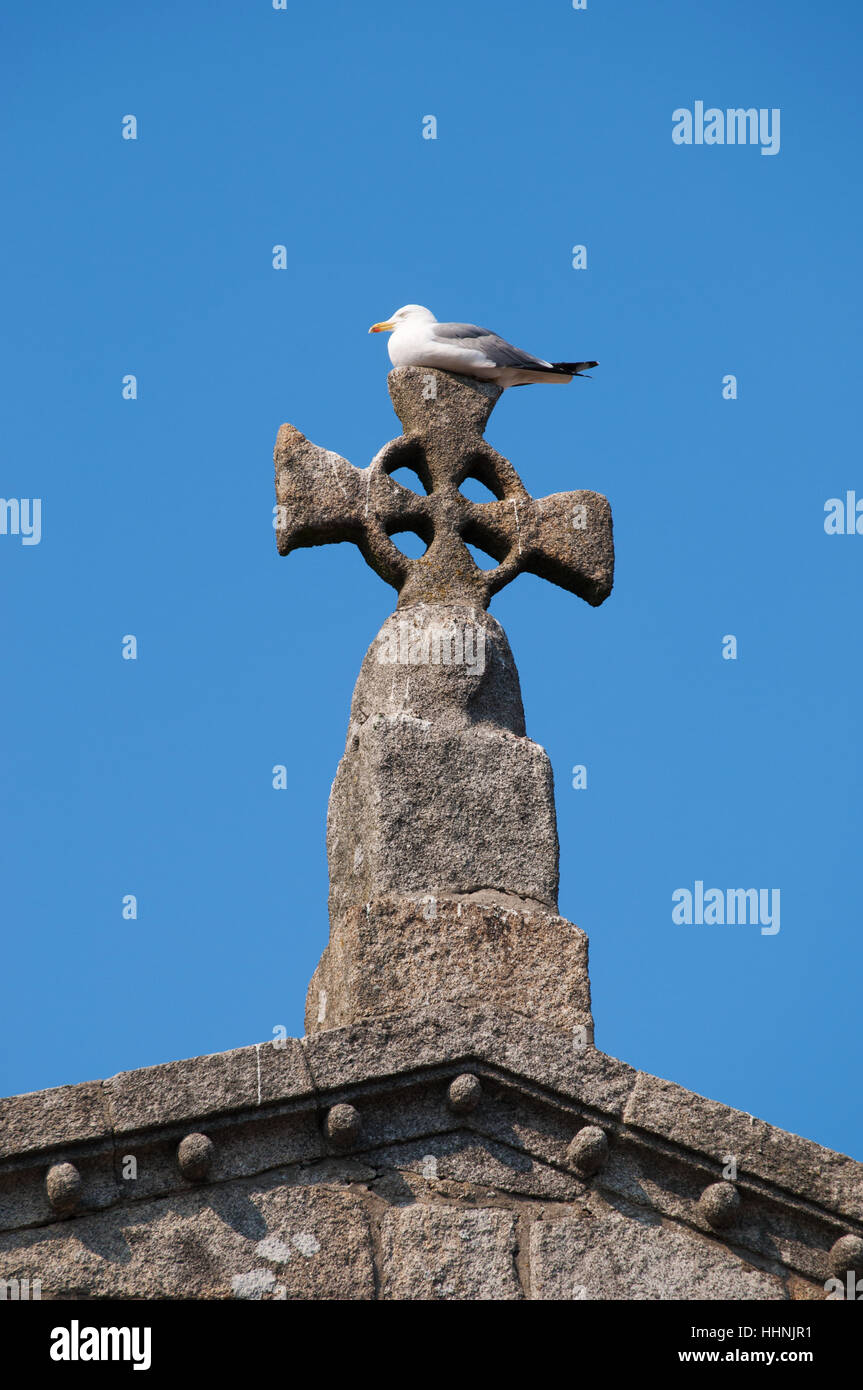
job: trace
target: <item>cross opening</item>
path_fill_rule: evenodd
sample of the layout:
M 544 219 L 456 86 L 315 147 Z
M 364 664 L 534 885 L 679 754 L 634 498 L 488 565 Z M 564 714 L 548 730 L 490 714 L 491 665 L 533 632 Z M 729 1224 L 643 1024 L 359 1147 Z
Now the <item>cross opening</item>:
M 485 572 L 496 569 L 500 562 L 502 556 L 496 557 L 471 540 L 465 535 L 463 539 L 472 559 L 479 569 Z
M 484 504 L 496 500 L 495 494 L 479 479 L 471 475 L 463 480 L 458 489 L 461 495 L 469 501 L 479 504 Z
M 399 551 L 409 558 L 418 558 L 426 553 L 432 542 L 434 535 L 433 526 L 427 518 L 419 518 L 416 522 L 406 525 L 402 522 L 396 522 L 386 527 L 386 532 L 390 539 Z M 411 537 L 408 541 L 397 541 L 396 537 Z
M 407 486 L 410 491 L 419 491 L 413 484 L 414 479 L 418 480 L 427 496 L 435 489 L 427 461 L 425 451 L 419 442 L 411 440 L 403 442 L 402 447 L 393 450 L 391 457 L 384 462 L 382 472 L 401 486 Z M 406 473 L 411 476 L 412 482 L 407 485 L 397 474 Z
M 455 478 L 456 485 L 464 496 L 468 496 L 468 500 L 476 501 L 482 504 L 492 499 L 503 500 L 505 496 L 505 489 L 492 460 L 487 453 L 477 451 L 468 455 L 464 461 Z M 463 489 L 463 484 L 468 481 L 472 481 L 478 484 L 492 496 L 482 495 L 471 498 Z

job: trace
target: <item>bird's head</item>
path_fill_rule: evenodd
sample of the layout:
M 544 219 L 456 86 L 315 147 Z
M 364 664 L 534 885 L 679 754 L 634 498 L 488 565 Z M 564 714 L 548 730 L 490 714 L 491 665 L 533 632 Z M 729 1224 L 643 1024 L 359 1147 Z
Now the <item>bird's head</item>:
M 437 321 L 434 315 L 427 309 L 422 306 L 414 305 L 406 305 L 397 310 L 388 320 L 373 324 L 368 331 L 374 333 L 394 330 L 408 321 L 424 322 L 433 323 Z

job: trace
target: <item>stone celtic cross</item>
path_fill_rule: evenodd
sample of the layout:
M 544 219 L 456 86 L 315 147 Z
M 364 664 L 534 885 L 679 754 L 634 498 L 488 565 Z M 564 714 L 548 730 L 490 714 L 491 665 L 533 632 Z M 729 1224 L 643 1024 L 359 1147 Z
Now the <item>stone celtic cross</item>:
M 365 470 L 312 443 L 290 424 L 280 427 L 275 451 L 278 549 L 284 555 L 300 547 L 351 540 L 376 572 L 398 590 L 398 604 L 367 652 L 354 691 L 346 746 L 330 795 L 327 837 L 330 878 L 330 940 L 308 990 L 307 1032 L 410 1009 L 420 1001 L 461 1005 L 481 999 L 591 1036 L 586 936 L 557 915 L 558 845 L 551 766 L 543 749 L 527 738 L 518 675 L 506 635 L 486 609 L 492 596 L 521 572 L 535 573 L 599 606 L 611 591 L 613 567 L 612 521 L 607 499 L 582 490 L 533 499 L 510 463 L 487 445 L 482 435 L 501 388 L 454 374 L 411 367 L 391 371 L 388 388 L 405 433 L 385 446 Z M 428 548 L 418 559 L 403 555 L 392 538 L 405 530 L 418 533 Z M 468 477 L 485 484 L 493 500 L 474 503 L 459 490 Z M 405 466 L 417 475 L 426 495 L 403 486 L 390 474 Z M 472 544 L 498 563 L 486 571 L 474 562 Z
M 605 497 L 580 490 L 534 500 L 510 463 L 487 444 L 482 434 L 501 391 L 496 385 L 436 371 L 407 366 L 389 373 L 390 394 L 405 433 L 384 446 L 366 470 L 357 468 L 339 456 L 314 445 L 289 424 L 280 429 L 275 452 L 278 550 L 284 555 L 299 547 L 346 540 L 356 543 L 370 566 L 399 592 L 399 605 L 461 601 L 487 607 L 492 596 L 523 571 L 537 574 L 597 605 L 608 596 L 613 582 L 612 512 Z M 423 557 L 410 559 L 390 539 L 403 531 L 415 531 L 429 547 Z M 497 500 L 481 503 L 470 501 L 458 490 L 467 477 L 479 480 Z M 389 476 L 404 466 L 416 473 L 427 491 L 424 498 Z M 467 544 L 478 546 L 498 562 L 495 568 L 483 571 L 474 561 Z

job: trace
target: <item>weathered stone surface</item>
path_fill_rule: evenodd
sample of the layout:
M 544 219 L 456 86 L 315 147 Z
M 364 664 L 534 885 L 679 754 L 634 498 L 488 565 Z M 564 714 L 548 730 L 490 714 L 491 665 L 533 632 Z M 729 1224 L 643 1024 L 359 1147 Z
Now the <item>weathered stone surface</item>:
M 385 447 L 364 471 L 313 445 L 289 424 L 281 427 L 275 452 L 278 550 L 342 541 L 356 542 L 371 567 L 399 591 L 399 605 L 367 652 L 354 693 L 347 743 L 331 793 L 328 823 L 331 943 L 310 991 L 307 1029 L 399 1012 L 407 1004 L 439 1004 L 480 991 L 497 1003 L 503 959 L 507 959 L 507 1004 L 533 1010 L 533 996 L 559 1011 L 560 997 L 548 999 L 547 981 L 554 975 L 543 941 L 526 960 L 510 944 L 510 920 L 489 944 L 487 919 L 469 923 L 441 920 L 430 933 L 423 928 L 444 898 L 470 894 L 504 894 L 557 912 L 558 848 L 551 767 L 544 750 L 527 738 L 517 672 L 505 633 L 485 611 L 492 595 L 523 571 L 533 572 L 599 605 L 612 589 L 613 553 L 610 510 L 604 497 L 582 491 L 534 501 L 509 463 L 486 444 L 482 433 L 500 391 L 484 383 L 443 372 L 406 367 L 390 373 L 390 392 L 405 433 Z M 558 1027 L 588 1026 L 585 959 L 579 959 L 583 943 L 565 926 L 564 1004 Z M 372 925 L 391 929 L 386 941 L 371 940 L 369 905 L 394 896 L 422 897 L 429 908 L 414 923 L 405 912 Z M 428 544 L 424 556 L 409 559 L 393 544 L 392 535 L 415 530 Z M 484 482 L 495 500 L 475 504 L 459 490 L 468 477 Z M 390 475 L 403 467 L 413 470 L 426 495 L 401 487 Z M 499 561 L 490 571 L 478 567 L 469 550 L 477 545 Z M 540 922 L 525 922 L 525 935 L 535 939 Z
M 590 1046 L 583 1046 L 580 1039 L 548 1025 L 495 1007 L 446 1005 L 430 1009 L 416 1008 L 407 1014 L 324 1031 L 306 1038 L 304 1048 L 315 1087 L 324 1092 L 348 1085 L 416 1069 L 479 1058 L 611 1115 L 620 1115 L 638 1074 L 634 1069 Z
M 593 1216 L 533 1222 L 530 1240 L 532 1298 L 547 1300 L 594 1299 L 635 1300 L 722 1299 L 784 1299 L 788 1296 L 781 1278 L 748 1265 L 718 1244 L 661 1221 L 657 1216 L 634 1207 L 615 1210 L 593 1198 Z
M 206 1130 L 214 1145 L 207 1180 L 216 1183 L 249 1176 L 292 1163 L 310 1163 L 323 1156 L 328 1151 L 317 1109 L 310 1096 L 307 1103 L 288 1108 L 266 1109 L 234 1115 L 198 1117 L 206 1122 Z M 185 1127 L 170 1126 L 118 1136 L 114 1165 L 120 1191 L 124 1196 L 142 1200 L 185 1190 L 188 1183 L 196 1180 L 184 1173 L 178 1162 L 178 1146 L 185 1136 Z M 133 1166 L 135 1180 L 130 1184 L 128 1175 Z
M 530 899 L 557 910 L 558 848 L 551 765 L 543 749 L 526 737 L 518 677 L 505 634 L 493 618 L 477 608 L 424 604 L 392 614 L 367 652 L 354 693 L 347 742 L 330 797 L 328 823 L 331 923 L 335 929 L 345 912 L 384 894 L 439 896 L 490 890 Z
M 511 1212 L 490 1208 L 468 1209 L 459 1207 L 416 1204 L 387 1213 L 382 1223 L 383 1277 L 382 1297 L 391 1300 L 454 1300 L 505 1301 L 521 1299 L 522 1293 L 515 1268 L 516 1218 Z
M 305 1094 L 313 1089 L 301 1045 L 294 1039 L 288 1039 L 284 1050 L 267 1043 L 118 1074 L 105 1083 L 105 1094 L 112 1125 L 117 1132 L 135 1131 L 161 1124 L 260 1105 L 264 1099 L 263 1078 L 267 1079 L 267 1100 L 277 1091 L 278 1098 Z
M 612 1204 L 616 1197 L 702 1231 L 707 1237 L 714 1237 L 714 1229 L 703 1214 L 701 1204 L 702 1192 L 721 1171 L 721 1164 L 710 1156 L 669 1149 L 665 1144 L 642 1143 L 635 1134 L 624 1131 L 616 1136 L 607 1160 L 593 1184 Z M 773 1265 L 790 1267 L 810 1278 L 823 1282 L 827 1272 L 826 1253 L 834 1238 L 834 1223 L 824 1220 L 802 1203 L 779 1190 L 773 1196 L 760 1185 L 758 1192 L 748 1188 L 742 1195 L 732 1228 L 722 1237 L 741 1251 L 749 1251 Z M 531 1152 L 536 1148 L 531 1135 Z
M 342 541 L 356 542 L 368 564 L 400 593 L 400 603 L 464 601 L 486 607 L 491 596 L 523 571 L 537 574 L 598 605 L 609 595 L 613 579 L 612 513 L 605 498 L 590 492 L 559 494 L 536 501 L 528 494 L 511 464 L 483 441 L 482 434 L 501 388 L 451 373 L 407 367 L 389 373 L 389 390 L 405 433 L 382 449 L 367 469 L 361 471 L 333 452 L 316 447 L 290 424 L 280 427 L 275 452 L 278 550 L 283 555 L 299 547 Z M 391 536 L 407 529 L 419 533 L 429 546 L 424 556 L 410 560 L 392 543 Z M 469 501 L 458 489 L 467 476 L 482 480 L 497 499 L 484 504 Z M 389 475 L 404 466 L 418 473 L 426 496 L 397 484 Z M 481 546 L 499 562 L 487 572 L 477 567 L 465 543 Z
M 337 927 L 346 911 L 384 895 L 443 897 L 489 889 L 531 900 L 557 911 L 558 845 L 553 800 L 553 776 L 547 755 L 535 742 L 483 726 L 469 731 L 443 731 L 406 713 L 368 720 L 339 767 L 330 802 L 328 841 L 331 870 L 331 924 Z
M 569 1160 L 568 1152 L 575 1130 L 582 1124 L 583 1108 L 562 1101 L 550 1102 L 550 1098 L 522 1086 L 501 1075 L 486 1073 L 484 1077 L 484 1103 L 468 1118 L 471 1132 L 507 1145 L 520 1153 L 529 1154 L 536 1160 L 559 1168 L 583 1182 L 586 1176 L 574 1169 Z
M 568 1034 L 506 1008 L 441 1006 L 322 1033 L 282 1050 L 269 1043 L 248 1050 L 241 1104 L 234 1106 L 223 1082 L 237 1064 L 236 1053 L 184 1062 L 179 1106 L 174 1068 L 153 1068 L 121 1085 L 127 1129 L 57 1150 L 8 1156 L 0 1165 L 0 1224 L 11 1228 L 0 1244 L 0 1277 L 52 1278 L 60 1296 L 176 1297 L 327 1298 L 344 1296 L 348 1270 L 306 1276 L 299 1262 L 286 1281 L 256 1247 L 271 1235 L 270 1252 L 292 1246 L 282 1231 L 258 1220 L 263 1193 L 304 1191 L 292 1204 L 345 1197 L 350 1251 L 356 1222 L 380 1256 L 376 1276 L 358 1255 L 356 1296 L 496 1298 L 501 1282 L 516 1297 L 497 1241 L 501 1219 L 524 1226 L 515 1280 L 527 1277 L 526 1224 L 542 1213 L 547 1224 L 560 1214 L 589 1233 L 585 1247 L 569 1242 L 550 1264 L 557 1286 L 602 1255 L 610 1288 L 626 1268 L 672 1267 L 638 1297 L 746 1297 L 755 1267 L 759 1297 L 819 1297 L 833 1263 L 859 1247 L 860 1235 L 853 1216 L 822 1207 L 811 1192 L 795 1195 L 774 1174 L 763 1179 L 739 1160 L 742 1203 L 733 1226 L 718 1237 L 702 1209 L 703 1191 L 718 1182 L 728 1145 L 705 1150 L 685 1141 L 631 1119 L 636 1073 Z M 456 1260 L 445 1240 L 438 1265 L 438 1222 L 453 1244 L 462 1214 L 488 1208 L 498 1225 L 481 1233 L 497 1252 L 477 1285 L 471 1263 Z M 72 1163 L 81 1175 L 80 1205 L 59 1223 L 44 1182 L 49 1167 Z M 596 1173 L 573 1170 L 572 1140 L 601 1128 L 610 1140 L 608 1159 Z M 178 1167 L 178 1147 L 194 1131 L 212 1140 L 209 1169 L 198 1178 Z M 339 1154 L 327 1133 L 326 1116 L 345 1108 L 363 1122 L 350 1155 Z M 464 1075 L 476 1076 L 482 1088 L 477 1106 L 454 1113 L 450 1089 Z M 784 1139 L 810 1176 L 823 1149 L 772 1130 L 771 1151 Z M 398 1221 L 415 1205 L 430 1212 L 404 1219 L 409 1257 L 388 1266 Z M 725 1125 L 758 1125 L 748 1117 L 726 1111 Z M 850 1179 L 861 1167 L 829 1153 Z M 420 1262 L 423 1221 L 428 1224 L 427 1264 Z M 535 1284 L 532 1297 L 558 1297 Z M 453 1248 L 473 1250 L 469 1234 Z M 672 1087 L 678 1106 L 689 1094 Z M 433 1292 L 413 1292 L 426 1278 Z M 256 1104 L 247 1104 L 252 1073 Z M 389 1247 L 380 1223 L 390 1219 Z
M 393 1013 L 402 1014 L 447 1003 L 491 1005 L 569 1032 L 581 1025 L 588 1040 L 592 1035 L 586 934 L 561 917 L 537 910 L 522 912 L 489 904 L 432 897 L 423 902 L 389 896 L 351 910 L 332 925 L 330 941 L 308 989 L 306 1013 L 307 1034 Z
M 576 1175 L 565 1172 L 503 1143 L 465 1131 L 451 1133 L 430 1135 L 423 1139 L 376 1149 L 371 1157 L 382 1170 L 397 1170 L 400 1182 L 408 1181 L 411 1191 L 418 1195 L 429 1188 L 449 1196 L 464 1196 L 473 1201 L 484 1198 L 498 1201 L 503 1193 L 542 1200 L 567 1201 L 582 1197 L 586 1189 Z
M 422 603 L 400 608 L 387 619 L 366 652 L 353 693 L 346 746 L 346 753 L 371 717 L 391 718 L 403 715 L 454 729 L 496 728 L 522 738 L 526 734 L 525 718 L 517 669 L 506 634 L 495 618 L 479 606 L 454 602 Z
M 65 1167 L 69 1160 L 57 1164 L 46 1161 L 47 1156 L 30 1155 L 18 1160 L 8 1160 L 0 1166 L 0 1231 L 22 1229 L 35 1224 L 52 1222 L 57 1219 L 58 1211 L 50 1201 L 46 1177 L 53 1167 Z M 80 1148 L 75 1150 L 76 1163 L 72 1165 L 81 1173 L 81 1184 L 74 1210 L 76 1215 L 111 1206 L 120 1198 L 120 1189 L 114 1169 L 114 1154 L 110 1142 L 101 1140 L 86 1150 L 86 1164 L 80 1154 Z
M 279 1171 L 258 1182 L 238 1182 L 87 1217 L 71 1223 L 0 1237 L 0 1278 L 42 1278 L 42 1298 L 135 1297 L 139 1298 L 366 1299 L 374 1297 L 374 1275 L 370 1227 L 361 1197 L 345 1190 L 291 1186 L 289 1175 Z
M 847 1157 L 824 1148 L 719 1103 L 704 1098 L 673 1083 L 641 1073 L 625 1110 L 625 1122 L 655 1132 L 690 1148 L 711 1154 L 714 1158 L 735 1155 L 739 1172 L 747 1171 L 834 1210 L 863 1220 L 863 1167 Z
M 107 1134 L 109 1126 L 101 1080 L 71 1086 L 66 1086 L 0 1099 L 0 1159 L 92 1139 Z
M 257 1104 L 262 1105 L 274 1102 L 294 1100 L 307 1095 L 313 1090 L 313 1084 L 308 1068 L 301 1039 L 277 1037 L 254 1045 L 254 1049 L 243 1049 L 254 1051 L 257 1089 Z

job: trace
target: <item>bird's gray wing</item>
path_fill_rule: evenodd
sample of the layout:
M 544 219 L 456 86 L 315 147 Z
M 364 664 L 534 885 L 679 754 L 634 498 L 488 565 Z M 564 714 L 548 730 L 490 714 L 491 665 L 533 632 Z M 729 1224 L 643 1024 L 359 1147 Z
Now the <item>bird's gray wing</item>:
M 547 368 L 549 364 L 517 348 L 497 335 L 477 325 L 458 323 L 437 323 L 432 326 L 434 339 L 444 344 L 467 347 L 481 351 L 497 366 L 523 368 Z

